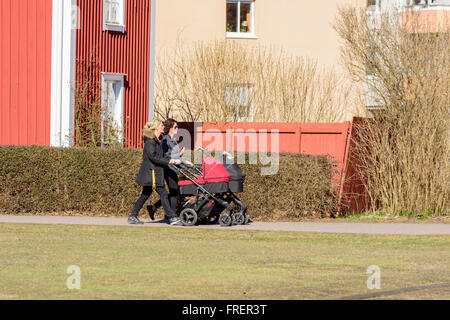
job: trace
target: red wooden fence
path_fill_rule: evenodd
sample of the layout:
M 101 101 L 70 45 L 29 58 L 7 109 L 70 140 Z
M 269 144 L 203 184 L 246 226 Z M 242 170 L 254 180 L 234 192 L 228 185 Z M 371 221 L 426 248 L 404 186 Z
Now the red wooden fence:
M 191 148 L 203 147 L 213 151 L 219 151 L 223 150 L 232 151 L 259 152 L 274 152 L 304 154 L 324 156 L 330 156 L 330 160 L 335 161 L 339 173 L 333 177 L 333 182 L 339 195 L 340 207 L 343 193 L 350 190 L 348 183 L 345 179 L 347 174 L 352 126 L 352 122 L 336 123 L 238 123 L 212 122 L 209 123 L 181 123 L 180 127 L 188 130 L 191 134 L 193 139 L 190 143 Z M 346 205 L 350 205 L 347 200 Z M 188 147 L 190 144 L 185 142 Z
M 351 126 L 351 122 L 325 124 L 327 123 L 240 123 L 210 122 L 210 123 L 195 124 L 195 139 L 194 148 L 205 147 L 213 151 L 220 150 L 254 152 L 264 152 L 297 153 L 313 155 L 329 156 L 336 162 L 339 175 L 333 182 L 337 185 L 340 183 L 347 158 L 349 141 Z

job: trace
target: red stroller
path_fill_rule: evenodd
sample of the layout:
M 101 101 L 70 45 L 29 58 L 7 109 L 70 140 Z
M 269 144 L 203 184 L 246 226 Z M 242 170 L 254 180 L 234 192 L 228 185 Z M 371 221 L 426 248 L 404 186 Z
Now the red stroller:
M 177 166 L 170 166 L 173 170 L 183 175 L 187 180 L 179 182 L 180 195 L 183 197 L 190 196 L 194 196 L 194 198 L 183 202 L 183 206 L 179 216 L 184 226 L 192 226 L 198 223 L 215 223 L 219 222 L 221 226 L 243 225 L 248 223 L 247 207 L 235 194 L 243 191 L 245 176 L 240 168 L 228 154 L 224 153 L 222 162 L 208 156 L 203 156 L 202 166 L 189 167 L 184 164 Z M 200 150 L 207 151 L 206 149 L 200 148 Z

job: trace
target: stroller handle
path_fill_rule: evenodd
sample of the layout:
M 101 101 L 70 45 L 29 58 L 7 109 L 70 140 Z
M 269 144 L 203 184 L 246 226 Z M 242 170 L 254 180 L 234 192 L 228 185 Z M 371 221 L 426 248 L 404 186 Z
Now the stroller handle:
M 182 170 L 181 169 L 179 166 L 171 164 L 170 165 L 169 163 L 168 168 L 178 173 Z
M 195 177 L 195 179 L 199 178 L 202 173 L 202 170 L 198 167 L 194 165 L 192 167 L 187 165 L 183 163 L 178 164 L 180 165 L 169 164 L 168 167 L 172 170 L 178 174 L 181 174 L 188 178 L 189 175 Z M 196 173 L 190 170 L 192 169 L 197 172 Z
M 181 170 L 182 169 L 187 169 L 191 168 L 198 169 L 198 167 L 194 165 L 191 166 L 183 162 L 179 163 L 181 164 L 169 164 L 168 167 L 173 170 L 177 172 Z

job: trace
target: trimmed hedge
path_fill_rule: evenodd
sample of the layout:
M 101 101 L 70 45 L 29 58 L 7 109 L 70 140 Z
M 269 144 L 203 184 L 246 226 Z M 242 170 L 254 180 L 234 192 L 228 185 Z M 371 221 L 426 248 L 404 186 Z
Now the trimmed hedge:
M 0 214 L 38 214 L 42 213 L 117 216 L 128 215 L 141 190 L 140 186 L 136 185 L 135 180 L 142 158 L 142 150 L 118 149 L 111 150 L 105 149 L 54 148 L 37 146 L 27 147 L 0 147 Z M 280 220 L 334 213 L 336 204 L 331 178 L 333 168 L 326 158 L 304 155 L 280 154 L 280 165 L 278 174 L 271 176 L 261 176 L 259 165 L 240 165 L 246 175 L 245 192 L 239 195 L 249 208 L 249 214 L 252 219 L 263 220 Z M 154 192 L 150 201 L 156 201 L 158 196 Z

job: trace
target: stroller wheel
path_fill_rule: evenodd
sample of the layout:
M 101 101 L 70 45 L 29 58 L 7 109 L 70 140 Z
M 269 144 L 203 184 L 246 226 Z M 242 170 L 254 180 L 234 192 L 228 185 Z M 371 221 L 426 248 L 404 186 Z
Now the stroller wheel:
M 185 208 L 180 214 L 180 219 L 183 225 L 186 226 L 193 226 L 197 223 L 198 219 L 198 215 L 197 215 L 196 211 L 190 208 Z
M 233 215 L 233 224 L 238 225 L 244 225 L 246 223 L 246 219 L 245 215 L 241 213 L 238 213 Z
M 219 222 L 222 227 L 227 227 L 231 226 L 233 221 L 232 217 L 228 214 L 225 214 L 221 216 L 220 215 Z

